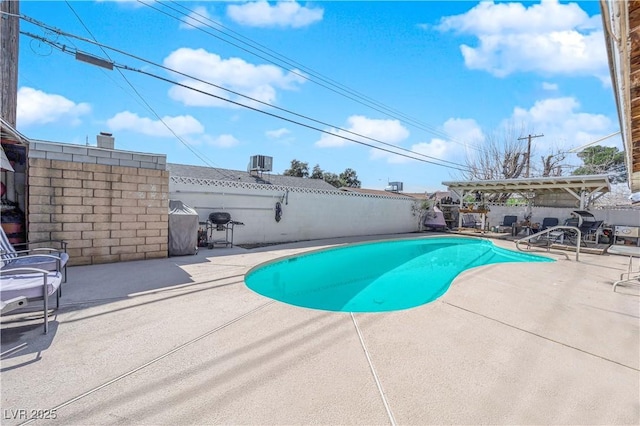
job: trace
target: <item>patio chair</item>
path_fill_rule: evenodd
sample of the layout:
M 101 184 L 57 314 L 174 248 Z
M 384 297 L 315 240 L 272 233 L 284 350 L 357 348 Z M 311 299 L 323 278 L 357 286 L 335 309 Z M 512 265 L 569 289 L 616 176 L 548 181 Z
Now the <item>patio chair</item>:
M 498 232 L 512 232 L 512 229 L 513 225 L 517 223 L 517 216 L 513 215 L 505 215 L 502 222 L 498 226 Z
M 7 313 L 19 308 L 26 307 L 28 303 L 27 302 L 27 297 L 22 296 L 4 301 L 0 300 L 0 314 Z
M 67 242 L 59 240 L 38 241 L 37 243 L 43 243 L 56 242 L 60 244 L 61 249 L 51 248 L 38 248 L 27 250 L 16 250 L 7 237 L 3 229 L 0 226 L 0 259 L 2 263 L 0 270 L 12 269 L 24 267 L 28 267 L 42 269 L 49 271 L 59 271 L 64 273 L 64 283 L 67 279 L 67 263 L 70 257 L 66 252 Z M 14 246 L 25 245 L 27 244 L 17 244 Z M 37 242 L 31 242 L 32 245 Z
M 475 216 L 473 215 L 475 214 L 463 214 L 462 219 L 462 227 L 467 228 L 475 228 L 480 227 L 481 223 L 477 221 Z
M 559 219 L 554 217 L 545 217 L 539 227 L 536 231 L 536 233 L 540 233 L 545 230 L 559 225 Z M 538 241 L 555 242 L 560 238 L 558 232 L 563 232 L 560 230 L 556 230 L 558 231 L 553 231 L 549 233 L 545 234 L 538 235 L 535 240 Z M 550 235 L 555 234 L 556 235 Z
M 48 334 L 48 317 L 49 305 L 48 300 L 51 295 L 56 294 L 56 309 L 59 308 L 59 301 L 61 293 L 62 274 L 58 271 L 51 272 L 43 269 L 33 268 L 18 268 L 14 269 L 0 270 L 0 298 L 3 314 L 8 306 L 20 299 L 33 300 L 37 300 L 42 299 L 44 304 L 43 310 L 44 320 L 44 334 Z
M 547 217 L 543 219 L 543 220 L 539 231 L 543 231 L 547 229 L 558 225 L 559 223 L 559 219 L 554 217 Z
M 593 242 L 597 243 L 597 239 L 596 237 L 599 230 L 605 221 L 599 220 L 593 222 L 588 225 L 590 226 L 581 227 L 582 235 L 583 242 L 587 243 L 588 242 Z
M 568 229 L 558 229 L 558 230 L 550 232 L 548 236 L 550 242 L 556 242 L 560 244 L 565 244 L 565 241 L 573 245 L 576 245 L 577 239 L 577 234 L 574 230 Z M 570 218 L 565 220 L 563 226 L 569 226 L 578 228 L 579 222 L 578 218 Z

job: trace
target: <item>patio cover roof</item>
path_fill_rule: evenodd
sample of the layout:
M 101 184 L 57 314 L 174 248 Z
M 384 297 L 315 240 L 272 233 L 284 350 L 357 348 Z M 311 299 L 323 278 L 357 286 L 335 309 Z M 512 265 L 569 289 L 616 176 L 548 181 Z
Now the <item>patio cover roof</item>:
M 22 135 L 3 119 L 0 116 L 0 142 L 10 144 L 28 144 L 28 139 Z M 0 144 L 0 170 L 14 171 L 14 170 L 3 149 Z
M 13 143 L 24 144 L 29 145 L 29 139 L 20 133 L 12 126 L 2 118 L 0 116 L 0 140 L 5 143 Z
M 585 208 L 586 200 L 591 198 L 593 200 L 610 191 L 610 183 L 607 175 L 576 175 L 578 176 L 555 177 L 527 178 L 496 180 L 462 181 L 441 182 L 462 198 L 466 192 L 497 193 L 528 193 L 533 192 L 537 194 L 554 193 L 569 193 L 581 202 L 581 208 Z

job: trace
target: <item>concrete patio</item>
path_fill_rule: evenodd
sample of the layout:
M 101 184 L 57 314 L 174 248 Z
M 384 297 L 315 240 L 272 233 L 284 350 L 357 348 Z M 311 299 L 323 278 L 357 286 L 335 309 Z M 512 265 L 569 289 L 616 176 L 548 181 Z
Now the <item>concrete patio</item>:
M 42 335 L 42 311 L 3 316 L 1 369 L 2 425 L 22 424 L 37 415 L 57 418 L 34 420 L 34 424 L 542 424 L 640 424 L 640 287 L 626 286 L 613 293 L 611 284 L 627 269 L 628 258 L 622 256 L 581 254 L 579 262 L 550 254 L 557 262 L 490 265 L 462 273 L 439 300 L 410 310 L 375 314 L 334 313 L 300 308 L 267 299 L 246 288 L 242 277 L 253 266 L 279 257 L 348 242 L 398 237 L 430 237 L 429 233 L 326 240 L 274 246 L 251 250 L 237 248 L 201 249 L 199 255 L 70 268 L 59 310 L 51 315 L 49 335 Z M 515 249 L 513 242 L 494 240 L 497 246 Z

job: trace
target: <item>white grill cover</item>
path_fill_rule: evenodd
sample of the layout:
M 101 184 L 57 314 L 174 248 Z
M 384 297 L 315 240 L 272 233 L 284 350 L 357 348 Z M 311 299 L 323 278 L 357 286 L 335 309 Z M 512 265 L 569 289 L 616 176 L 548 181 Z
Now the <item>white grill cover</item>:
M 191 207 L 178 200 L 169 200 L 169 235 L 168 242 L 169 256 L 192 255 L 196 254 L 197 250 L 197 243 L 199 220 L 198 213 Z

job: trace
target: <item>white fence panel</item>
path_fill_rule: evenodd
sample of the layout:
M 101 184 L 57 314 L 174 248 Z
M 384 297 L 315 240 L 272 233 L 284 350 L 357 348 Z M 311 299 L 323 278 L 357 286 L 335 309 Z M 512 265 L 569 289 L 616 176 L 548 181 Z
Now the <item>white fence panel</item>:
M 206 222 L 210 213 L 218 211 L 230 213 L 232 220 L 242 222 L 245 226 L 236 226 L 234 230 L 234 244 L 250 244 L 309 240 L 335 237 L 414 232 L 418 229 L 418 218 L 412 210 L 415 200 L 388 196 L 308 189 L 202 179 L 170 177 L 169 198 L 180 200 L 198 211 L 200 222 Z M 281 204 L 282 213 L 280 222 L 275 221 L 277 201 Z M 214 230 L 214 239 L 220 238 Z

